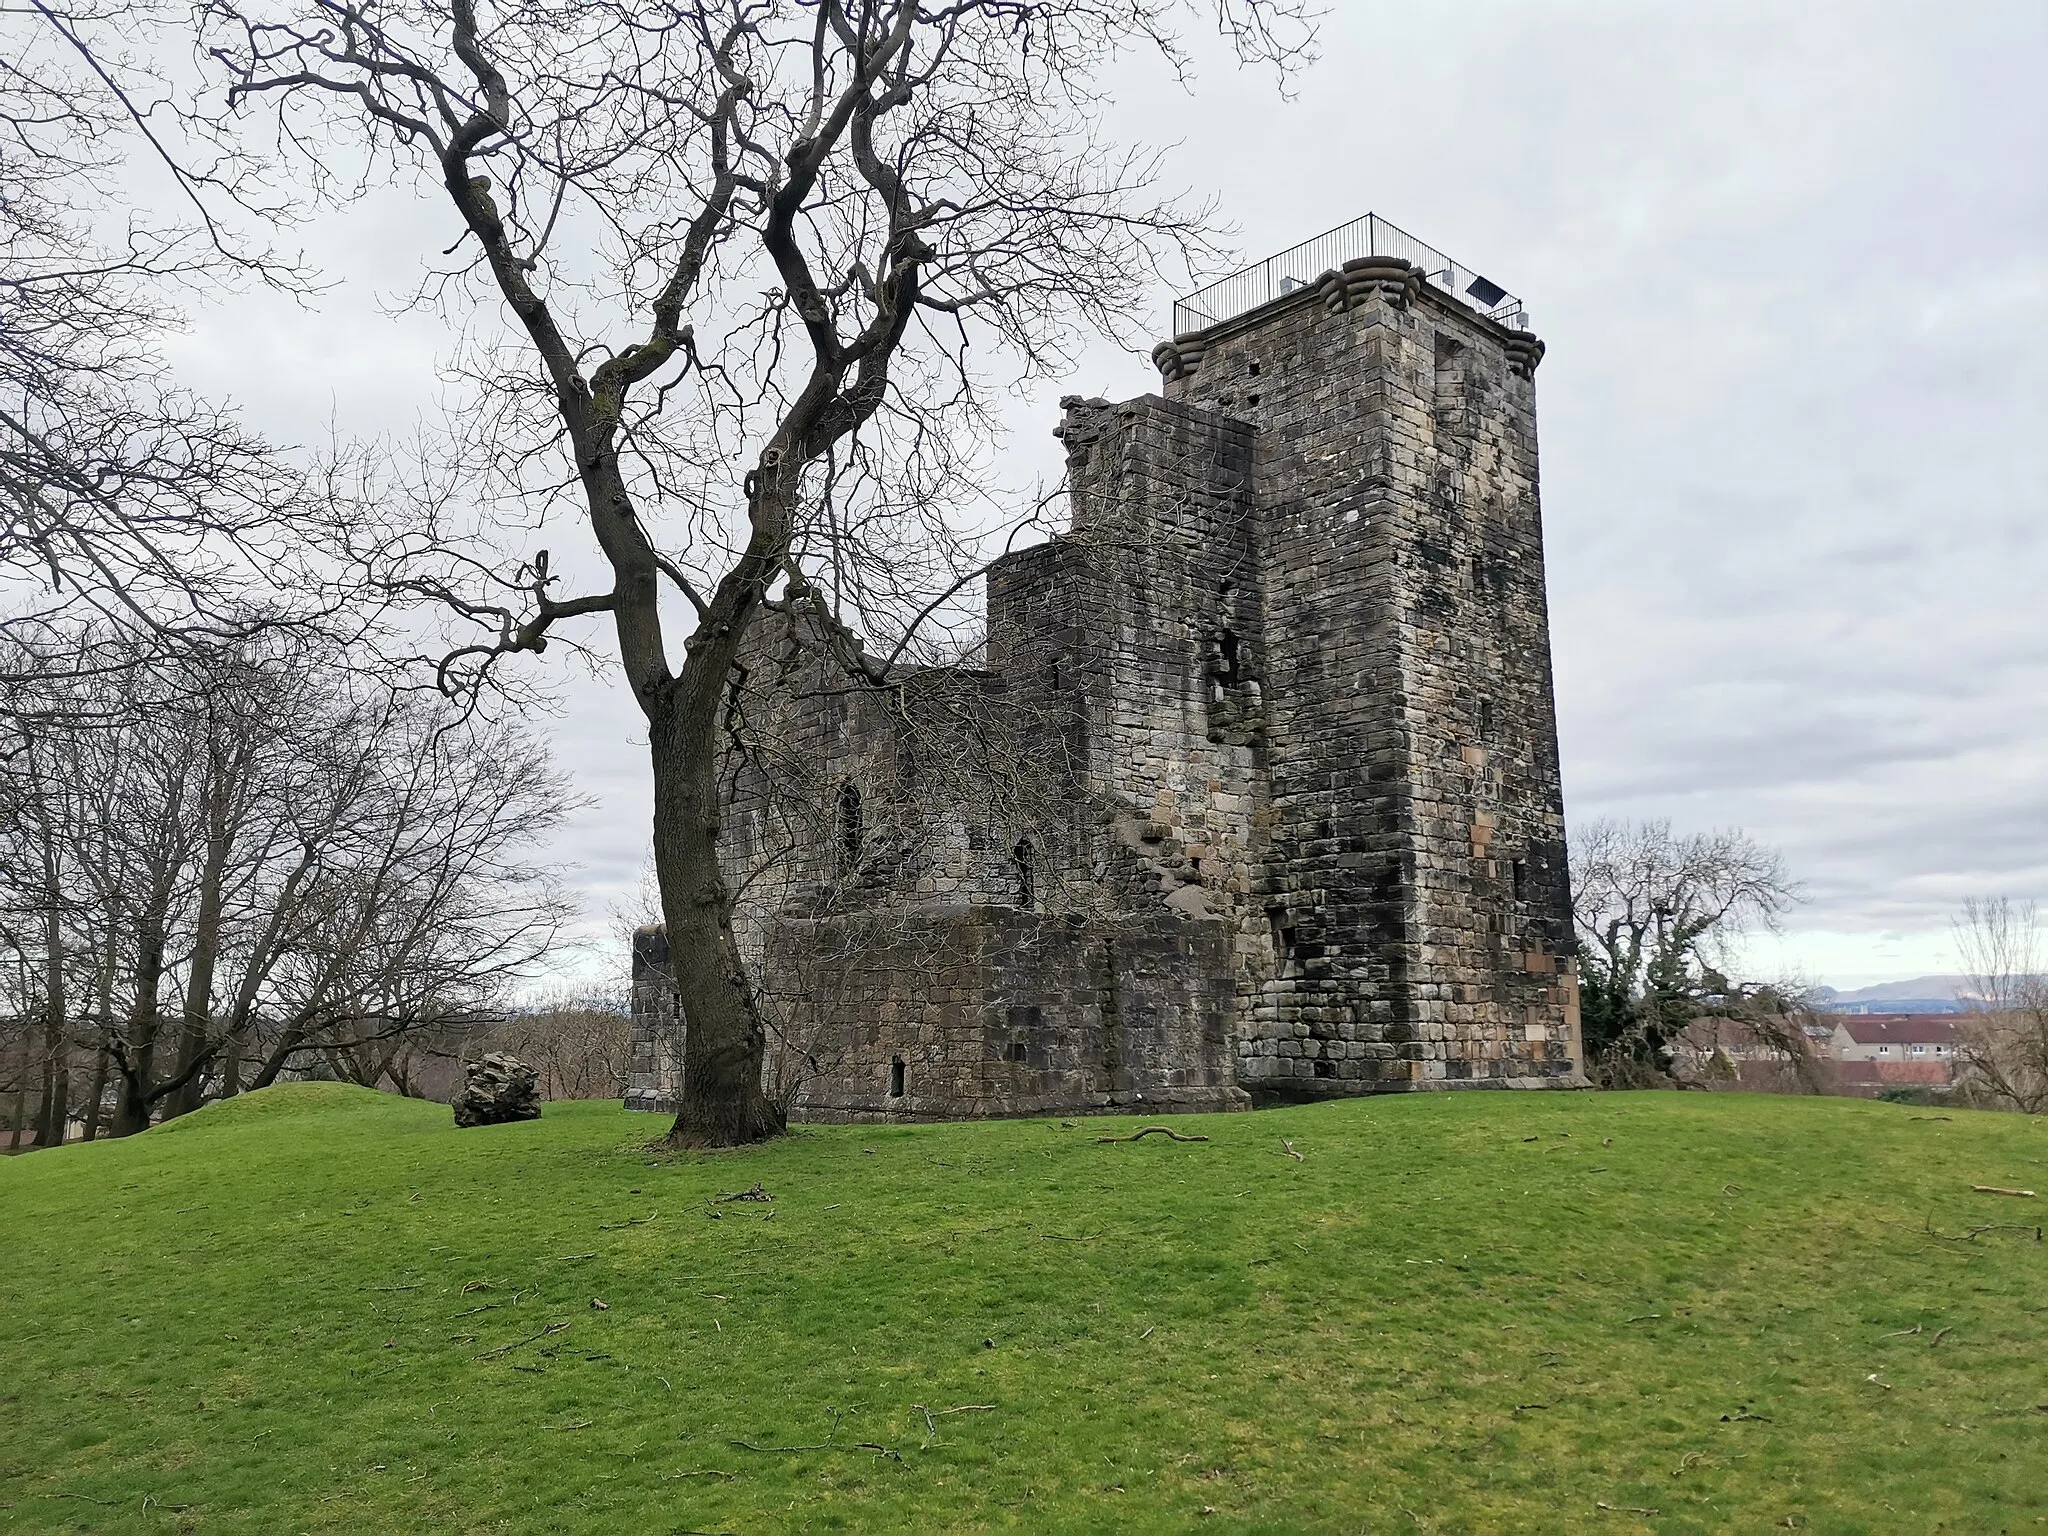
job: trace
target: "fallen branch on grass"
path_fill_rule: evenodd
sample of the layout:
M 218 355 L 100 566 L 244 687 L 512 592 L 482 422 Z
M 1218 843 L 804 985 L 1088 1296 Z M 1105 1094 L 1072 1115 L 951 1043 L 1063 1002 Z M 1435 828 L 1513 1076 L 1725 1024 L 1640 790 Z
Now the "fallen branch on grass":
M 2011 1230 L 2032 1235 L 2035 1243 L 2041 1243 L 2044 1238 L 2043 1227 L 2038 1225 L 2003 1223 L 1990 1223 L 1973 1226 L 1961 1234 L 1944 1234 L 1933 1228 L 1930 1216 L 1925 1227 L 1926 1234 L 1940 1241 L 1954 1243 L 1975 1241 L 1978 1236 L 1990 1232 Z
M 1980 1185 L 1972 1185 L 1973 1192 L 2021 1198 L 2037 1198 L 2036 1190 Z
M 493 1349 L 472 1357 L 477 1360 L 483 1360 L 507 1353 L 518 1348 L 567 1329 L 571 1325 L 566 1320 L 548 1326 L 538 1333 L 525 1338 Z
M 708 1203 L 717 1204 L 740 1202 L 771 1202 L 774 1197 L 763 1188 L 762 1184 L 757 1182 L 748 1189 L 743 1191 L 718 1195 L 710 1198 Z
M 1286 1155 L 1299 1162 L 1304 1161 L 1303 1155 L 1296 1150 L 1291 1140 L 1283 1140 L 1283 1149 Z
M 1095 1139 L 1097 1144 L 1106 1144 L 1138 1141 L 1147 1136 L 1154 1134 L 1163 1135 L 1176 1142 L 1189 1143 L 1206 1142 L 1211 1139 L 1204 1135 L 1184 1135 L 1163 1126 L 1147 1126 L 1128 1136 L 1100 1136 Z

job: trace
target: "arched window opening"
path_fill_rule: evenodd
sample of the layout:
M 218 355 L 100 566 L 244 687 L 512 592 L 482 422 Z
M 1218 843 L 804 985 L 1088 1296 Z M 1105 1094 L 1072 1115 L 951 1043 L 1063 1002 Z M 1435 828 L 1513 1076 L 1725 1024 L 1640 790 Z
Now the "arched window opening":
M 837 795 L 838 850 L 839 864 L 842 872 L 850 871 L 859 863 L 864 840 L 861 797 L 858 787 L 849 780 L 841 784 Z
M 1035 853 L 1028 839 L 1020 839 L 1011 852 L 1016 883 L 1017 905 L 1024 910 L 1035 910 Z
M 890 1081 L 889 1096 L 898 1098 L 903 1097 L 906 1091 L 906 1067 L 902 1057 L 892 1057 L 890 1069 Z

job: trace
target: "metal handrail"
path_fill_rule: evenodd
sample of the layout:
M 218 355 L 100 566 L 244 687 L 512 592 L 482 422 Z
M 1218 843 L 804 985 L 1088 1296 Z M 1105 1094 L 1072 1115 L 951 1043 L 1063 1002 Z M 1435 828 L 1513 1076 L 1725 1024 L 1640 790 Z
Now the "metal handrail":
M 1518 329 L 1528 329 L 1521 299 L 1375 214 L 1368 213 L 1178 299 L 1173 306 L 1173 334 L 1179 336 L 1206 329 L 1303 287 L 1314 286 L 1324 274 L 1354 258 L 1371 255 L 1400 257 L 1421 268 L 1427 281 L 1461 303 L 1494 320 Z

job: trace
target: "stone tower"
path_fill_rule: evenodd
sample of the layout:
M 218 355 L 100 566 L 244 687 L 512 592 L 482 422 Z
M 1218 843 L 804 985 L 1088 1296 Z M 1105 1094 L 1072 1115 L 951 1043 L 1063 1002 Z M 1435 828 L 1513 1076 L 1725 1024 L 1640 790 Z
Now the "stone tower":
M 809 1019 L 792 1106 L 817 1118 L 935 1117 L 1144 1103 L 1168 1108 L 1445 1086 L 1575 1086 L 1582 1073 L 1544 583 L 1532 378 L 1544 349 L 1507 293 L 1371 215 L 1183 300 L 1156 355 L 1165 393 L 1123 402 L 1064 400 L 1070 532 L 1005 558 L 989 573 L 986 667 L 906 676 L 888 704 L 820 686 L 788 727 L 814 774 L 815 834 L 771 854 L 748 827 L 798 824 L 801 793 L 735 772 L 730 857 L 773 870 L 741 923 L 776 975 L 805 977 L 792 1015 Z M 1050 779 L 1041 796 L 917 793 L 916 755 L 968 717 Z M 655 1108 L 673 1096 L 637 1063 L 678 1060 L 648 967 L 635 958 L 641 1041 L 629 1102 Z M 793 627 L 758 642 L 775 676 L 829 666 Z
M 1308 1076 L 1379 1084 L 1542 1080 L 1579 1056 L 1577 1000 L 1543 567 L 1533 375 L 1544 350 L 1504 291 L 1368 216 L 1361 254 L 1248 310 L 1180 334 L 1156 350 L 1169 399 L 1248 424 L 1254 443 L 1252 531 L 1259 554 L 1270 832 L 1262 890 L 1276 965 L 1241 1033 L 1241 1076 L 1251 1086 Z M 1208 318 L 1184 302 L 1177 320 Z

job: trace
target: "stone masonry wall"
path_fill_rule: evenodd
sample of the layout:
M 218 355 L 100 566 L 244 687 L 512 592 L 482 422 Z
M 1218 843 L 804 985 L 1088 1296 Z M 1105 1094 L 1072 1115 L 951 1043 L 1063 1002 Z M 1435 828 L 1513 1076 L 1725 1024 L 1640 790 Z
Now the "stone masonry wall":
M 1441 298 L 1403 263 L 1368 259 L 1303 292 L 1160 354 L 1173 396 L 1242 415 L 1259 429 L 1257 524 L 1267 589 L 1273 839 L 1265 887 L 1279 970 L 1241 1041 L 1247 1082 L 1308 1092 L 1468 1081 L 1529 1082 L 1577 1075 L 1577 1022 L 1543 591 L 1531 373 L 1541 345 Z
M 1243 1105 L 1246 1092 L 1289 1097 L 1436 1087 L 1582 1083 L 1545 596 L 1532 377 L 1543 344 L 1449 301 L 1402 261 L 1369 257 L 1273 304 L 1158 349 L 1166 397 L 1063 401 L 1071 530 L 990 570 L 985 667 L 898 672 L 880 689 L 848 682 L 802 622 L 767 622 L 751 637 L 728 734 L 723 852 L 745 894 L 735 921 L 774 1034 L 770 1082 L 799 1118 L 853 1120 Z M 672 1104 L 682 1038 L 658 929 L 635 937 L 633 1106 Z

